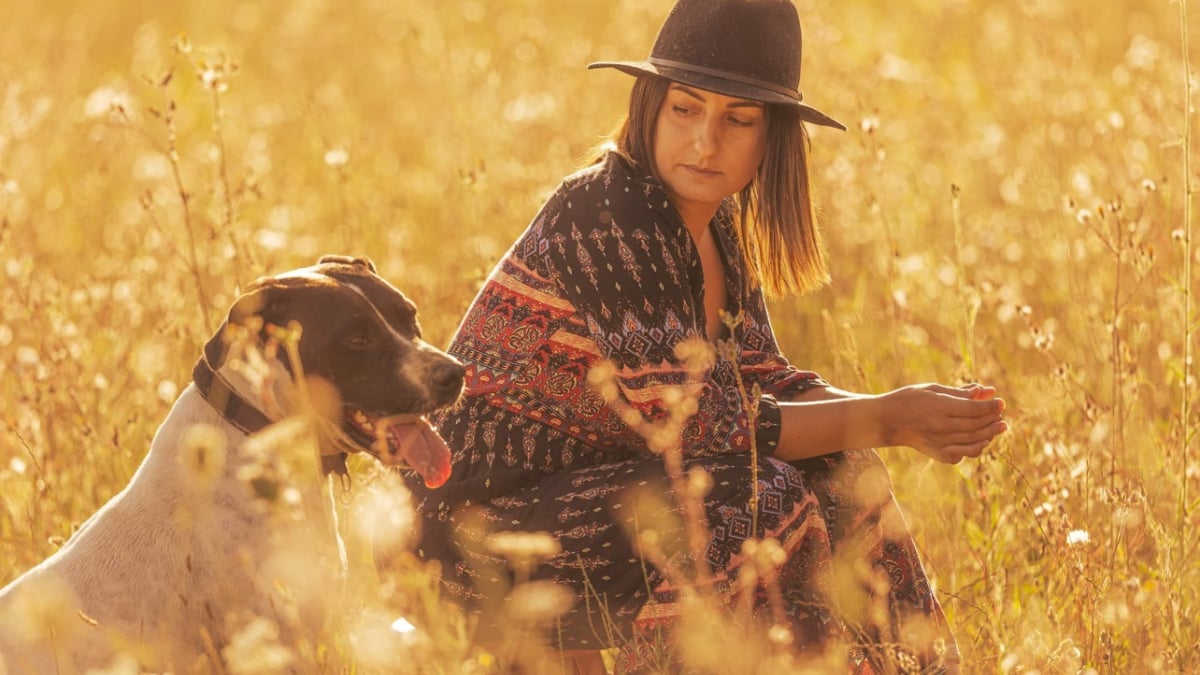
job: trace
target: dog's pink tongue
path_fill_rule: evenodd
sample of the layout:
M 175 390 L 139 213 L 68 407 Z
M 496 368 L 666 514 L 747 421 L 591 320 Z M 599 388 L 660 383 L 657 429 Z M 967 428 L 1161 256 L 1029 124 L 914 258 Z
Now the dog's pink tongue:
M 394 424 L 389 429 L 389 439 L 394 450 L 396 463 L 405 462 L 422 476 L 427 487 L 435 488 L 445 483 L 451 473 L 451 453 L 444 441 L 426 420 L 422 419 L 414 423 Z

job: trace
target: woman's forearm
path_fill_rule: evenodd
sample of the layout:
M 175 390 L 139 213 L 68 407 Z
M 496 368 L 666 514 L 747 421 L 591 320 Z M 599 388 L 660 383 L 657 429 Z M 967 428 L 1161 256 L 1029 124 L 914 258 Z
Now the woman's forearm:
M 823 388 L 820 393 L 810 390 L 793 401 L 780 403 L 782 424 L 780 441 L 774 456 L 787 461 L 800 460 L 846 450 L 871 448 L 889 444 L 882 422 L 882 405 L 879 397 Z
M 785 400 L 795 402 L 832 400 L 859 397 L 864 396 L 861 394 L 847 391 L 831 386 L 819 386 L 810 388 Z
M 811 389 L 781 404 L 781 433 L 775 456 L 786 461 L 805 459 L 841 451 L 895 445 L 912 447 L 940 461 L 955 463 L 966 457 L 978 456 L 994 436 L 1008 429 L 1003 417 L 1004 402 L 996 397 L 994 388 L 974 384 L 956 388 L 938 384 L 924 384 L 903 387 L 881 395 L 858 394 L 829 387 Z

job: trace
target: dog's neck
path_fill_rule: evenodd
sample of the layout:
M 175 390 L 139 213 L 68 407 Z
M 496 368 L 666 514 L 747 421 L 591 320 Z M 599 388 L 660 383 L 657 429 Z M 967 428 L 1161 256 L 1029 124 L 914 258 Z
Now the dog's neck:
M 217 370 L 212 369 L 205 358 L 201 357 L 193 370 L 193 381 L 204 400 L 225 420 L 247 435 L 251 435 L 288 416 L 288 402 L 294 400 L 295 394 L 290 374 L 277 359 L 270 362 L 270 373 L 265 382 L 254 382 L 240 370 L 226 365 Z M 323 454 L 321 458 L 322 470 L 325 475 L 335 473 L 343 477 L 347 476 L 346 459 L 343 453 Z

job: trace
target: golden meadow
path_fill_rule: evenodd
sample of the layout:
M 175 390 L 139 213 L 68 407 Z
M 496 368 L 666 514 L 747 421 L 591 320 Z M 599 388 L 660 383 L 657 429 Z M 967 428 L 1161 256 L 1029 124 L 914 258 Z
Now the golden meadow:
M 979 460 L 944 467 L 907 450 L 883 450 L 895 487 L 964 652 L 968 672 L 1194 672 L 1200 668 L 1198 515 L 1200 395 L 1196 364 L 1200 251 L 1187 194 L 1197 160 L 1187 106 L 1200 42 L 1200 9 L 1166 1 L 920 0 L 899 4 L 799 0 L 806 38 L 802 88 L 810 101 L 848 124 L 850 131 L 813 130 L 814 176 L 835 279 L 824 291 L 771 304 L 779 339 L 792 361 L 847 389 L 878 392 L 915 381 L 989 382 L 1006 398 L 1012 429 Z M 579 165 L 624 111 L 629 78 L 583 69 L 589 60 L 642 56 L 671 3 L 664 0 L 297 1 L 172 3 L 5 2 L 0 33 L 0 584 L 47 556 L 130 478 L 210 334 L 242 285 L 259 275 L 310 264 L 322 253 L 365 254 L 420 306 L 426 338 L 443 347 L 487 271 L 561 177 Z M 435 602 L 426 573 L 413 565 L 386 571 L 360 592 L 388 600 L 379 622 L 404 612 L 428 617 L 430 639 L 407 659 L 433 672 L 488 672 L 503 661 L 466 641 L 461 618 Z M 334 624 L 303 663 L 354 665 L 370 640 Z

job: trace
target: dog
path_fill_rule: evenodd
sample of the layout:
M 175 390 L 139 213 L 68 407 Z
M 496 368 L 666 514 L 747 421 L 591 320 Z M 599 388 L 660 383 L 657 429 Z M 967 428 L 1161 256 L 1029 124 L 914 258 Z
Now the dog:
M 205 658 L 216 660 L 231 636 L 231 617 L 279 612 L 280 603 L 254 574 L 271 563 L 274 528 L 270 504 L 281 501 L 264 437 L 293 424 L 283 443 L 296 446 L 299 437 L 315 439 L 308 454 L 317 484 L 330 474 L 346 474 L 346 454 L 366 451 L 386 465 L 415 469 L 431 487 L 446 481 L 450 470 L 450 451 L 423 415 L 453 403 L 461 394 L 465 369 L 459 362 L 422 340 L 414 304 L 377 274 L 369 259 L 325 255 L 313 266 L 257 280 L 238 298 L 195 366 L 192 383 L 180 394 L 129 484 L 83 524 L 59 551 L 0 590 L 0 674 L 84 671 L 108 665 L 116 653 L 134 653 L 149 668 L 186 670 Z M 336 522 L 329 531 L 317 526 L 313 555 L 337 558 Z

